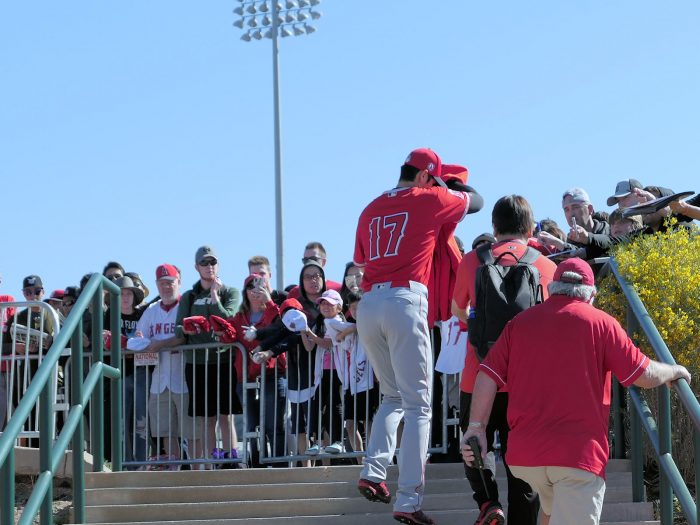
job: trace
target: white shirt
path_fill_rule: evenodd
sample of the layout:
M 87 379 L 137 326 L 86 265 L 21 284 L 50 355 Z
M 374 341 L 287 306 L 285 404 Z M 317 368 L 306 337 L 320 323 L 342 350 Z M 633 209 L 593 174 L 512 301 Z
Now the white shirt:
M 153 372 L 150 391 L 153 394 L 160 394 L 168 387 L 173 394 L 188 393 L 188 391 L 184 376 L 184 353 L 177 351 L 164 350 L 159 353 L 158 363 Z M 176 336 L 176 319 L 178 308 L 174 304 L 167 312 L 163 307 L 160 300 L 148 307 L 137 324 L 136 330 L 141 332 L 145 338 L 157 341 L 169 339 Z

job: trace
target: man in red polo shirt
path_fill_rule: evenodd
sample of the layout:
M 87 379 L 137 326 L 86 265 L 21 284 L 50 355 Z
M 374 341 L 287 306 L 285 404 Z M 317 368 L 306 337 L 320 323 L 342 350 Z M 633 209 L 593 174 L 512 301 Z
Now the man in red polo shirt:
M 690 381 L 690 375 L 684 367 L 652 361 L 636 347 L 616 320 L 591 305 L 596 292 L 592 270 L 584 260 L 573 258 L 560 263 L 549 287 L 550 296 L 548 300 L 521 313 L 510 321 L 480 367 L 474 388 L 469 426 L 463 437 L 462 452 L 465 462 L 471 463 L 474 457 L 465 440 L 476 435 L 482 448 L 487 444 L 483 429 L 498 387 L 507 384 L 509 393 L 508 418 L 510 437 L 506 458 L 514 475 L 527 481 L 539 494 L 544 516 L 543 525 L 553 522 L 566 525 L 598 525 L 602 508 L 605 486 L 604 477 L 608 454 L 608 423 L 610 403 L 611 371 L 623 386 L 655 387 L 681 378 Z
M 421 511 L 430 427 L 433 364 L 428 322 L 428 283 L 436 240 L 443 225 L 460 221 L 470 209 L 472 192 L 470 188 L 463 192 L 435 186 L 442 182 L 442 163 L 436 153 L 428 149 L 419 149 L 411 152 L 403 165 L 397 186 L 385 192 L 370 203 L 361 214 L 358 223 L 353 264 L 364 268 L 362 287 L 365 293 L 359 304 L 357 315 L 358 334 L 378 378 L 383 399 L 374 420 L 365 463 L 358 486 L 361 493 L 371 501 L 390 502 L 391 496 L 385 484 L 386 470 L 395 453 L 397 428 L 403 417 L 404 423 L 399 458 L 399 477 L 397 497 L 394 507 L 394 519 L 409 525 L 429 525 L 434 522 Z
M 527 200 L 521 196 L 509 195 L 499 199 L 494 206 L 492 213 L 492 223 L 497 242 L 491 246 L 494 259 L 500 258 L 498 264 L 510 266 L 525 255 L 535 222 L 533 213 Z M 491 525 L 504 523 L 505 518 L 499 498 L 495 475 L 495 461 L 489 461 L 484 474 L 486 483 L 484 484 L 478 470 L 465 465 L 465 472 L 480 510 L 476 525 Z M 512 475 L 506 463 L 505 465 L 508 482 L 508 523 L 512 525 L 536 525 L 539 507 L 536 495 L 528 485 Z M 458 268 L 452 307 L 454 315 L 466 324 L 469 309 L 476 307 L 475 281 L 478 267 L 482 264 L 475 249 L 464 256 Z M 463 432 L 467 430 L 473 385 L 478 372 L 479 362 L 475 348 L 469 343 L 460 386 L 460 426 Z M 499 431 L 501 452 L 505 453 L 508 447 L 508 428 L 506 414 L 509 398 L 507 392 L 503 389 L 498 392 L 491 416 L 486 427 L 488 451 L 493 452 L 494 432 Z M 547 298 L 547 286 L 553 277 L 556 265 L 541 254 L 532 265 L 538 270 L 544 298 Z

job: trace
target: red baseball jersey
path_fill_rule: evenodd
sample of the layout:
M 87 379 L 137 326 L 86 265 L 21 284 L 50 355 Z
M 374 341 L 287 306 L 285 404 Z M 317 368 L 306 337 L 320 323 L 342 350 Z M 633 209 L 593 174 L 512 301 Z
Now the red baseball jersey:
M 440 229 L 443 224 L 462 221 L 470 204 L 468 194 L 439 187 L 426 188 L 404 187 L 387 191 L 370 203 L 361 214 L 358 223 L 353 263 L 365 269 L 361 287 L 367 292 L 374 283 L 391 282 L 416 281 L 428 286 L 433 254 Z

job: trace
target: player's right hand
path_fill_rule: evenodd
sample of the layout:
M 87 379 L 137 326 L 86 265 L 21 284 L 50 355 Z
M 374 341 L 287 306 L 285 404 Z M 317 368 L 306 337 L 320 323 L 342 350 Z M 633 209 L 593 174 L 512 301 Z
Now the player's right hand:
M 485 458 L 487 451 L 486 435 L 483 429 L 478 429 L 469 427 L 463 435 L 461 442 L 461 454 L 464 462 L 469 466 L 473 466 L 475 456 L 473 451 L 467 442 L 470 437 L 475 436 L 477 437 L 482 453 L 482 457 Z

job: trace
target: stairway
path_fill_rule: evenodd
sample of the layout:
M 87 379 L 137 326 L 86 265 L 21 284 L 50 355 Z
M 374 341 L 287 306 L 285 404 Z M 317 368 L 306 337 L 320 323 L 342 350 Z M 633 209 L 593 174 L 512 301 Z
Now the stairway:
M 201 471 L 92 473 L 86 475 L 86 515 L 88 523 L 103 524 L 141 523 L 145 525 L 231 525 L 249 523 L 260 525 L 388 525 L 397 523 L 391 518 L 392 506 L 367 501 L 357 492 L 356 485 L 360 470 L 359 466 L 286 469 L 254 469 Z M 461 464 L 428 464 L 424 510 L 440 525 L 470 525 L 475 521 L 478 513 L 467 484 Z M 607 467 L 607 487 L 601 523 L 621 525 L 655 524 L 651 503 L 632 503 L 630 462 L 626 460 L 612 460 Z M 497 478 L 502 501 L 507 501 L 505 472 L 500 467 Z M 396 489 L 397 468 L 391 467 L 387 484 L 393 493 Z

